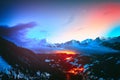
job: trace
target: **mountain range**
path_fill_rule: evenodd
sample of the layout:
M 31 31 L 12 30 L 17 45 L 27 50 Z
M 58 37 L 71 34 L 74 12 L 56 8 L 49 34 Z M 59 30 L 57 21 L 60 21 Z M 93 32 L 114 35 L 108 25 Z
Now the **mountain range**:
M 51 51 L 56 50 L 70 50 L 74 51 L 79 54 L 82 53 L 86 54 L 97 53 L 101 53 L 99 54 L 103 53 L 118 52 L 120 51 L 120 36 L 112 38 L 99 38 L 99 37 L 93 40 L 94 39 L 87 39 L 83 41 L 79 42 L 81 41 L 73 40 L 63 43 L 59 43 L 53 44 L 46 43 L 45 45 L 42 45 L 42 47 L 38 47 L 35 52 L 37 51 L 37 53 L 41 53 L 39 52 L 40 50 L 38 49 L 45 48 L 43 49 Z M 33 50 L 34 52 L 34 49 Z
M 16 74 L 17 75 L 19 71 L 22 71 L 24 74 L 27 73 L 26 75 L 30 74 L 33 78 L 34 75 L 31 75 L 35 72 L 43 72 L 41 73 L 47 72 L 50 74 L 52 79 L 55 80 L 66 80 L 64 71 L 65 71 L 73 67 L 78 67 L 83 65 L 85 69 L 85 71 L 84 73 L 88 75 L 88 77 L 92 79 L 93 80 L 95 80 L 95 78 L 99 78 L 98 79 L 103 76 L 107 79 L 112 79 L 112 77 L 118 79 L 120 79 L 119 73 L 120 73 L 119 71 L 116 71 L 119 69 L 120 59 L 119 55 L 120 51 L 120 36 L 112 38 L 107 39 L 103 39 L 97 38 L 95 40 L 89 39 L 87 39 L 81 42 L 80 41 L 72 40 L 65 43 L 57 44 L 47 44 L 42 46 L 47 48 L 45 48 L 46 52 L 48 47 L 50 49 L 53 51 L 54 50 L 73 50 L 77 53 L 79 53 L 75 56 L 67 55 L 60 55 L 54 54 L 50 52 L 49 54 L 47 53 L 43 53 L 43 51 L 40 50 L 39 52 L 41 51 L 41 53 L 37 53 L 27 48 L 25 48 L 18 46 L 15 44 L 1 37 L 0 36 L 0 68 L 2 69 L 1 67 L 5 67 L 5 68 L 3 71 L 7 72 L 6 73 L 10 71 L 5 70 L 6 69 L 14 69 L 13 72 L 15 69 Z M 66 60 L 65 56 L 66 57 L 70 57 L 72 59 L 70 60 Z M 15 73 L 14 76 L 11 72 L 11 79 L 13 75 L 15 79 Z M 73 78 L 76 80 L 80 80 L 75 77 Z M 89 55 L 83 55 L 85 54 L 91 54 Z M 93 74 L 88 74 L 89 72 Z M 98 67 L 100 67 L 99 71 L 98 68 Z M 48 75 L 47 73 L 44 75 Z M 21 77 L 24 78 L 25 80 L 25 77 Z M 115 75 L 113 73 L 114 71 Z M 31 76 L 27 77 L 30 78 L 30 77 Z M 95 77 L 90 77 L 93 76 Z M 41 77 L 36 77 L 39 78 Z M 32 79 L 35 80 L 37 79 Z M 47 80 L 49 79 L 44 79 Z M 117 78 L 116 76 L 117 74 Z M 1 80 L 1 76 L 0 78 Z M 49 80 L 51 80 L 50 78 Z M 6 67 L 7 66 L 9 67 Z M 104 72 L 101 72 L 102 71 Z

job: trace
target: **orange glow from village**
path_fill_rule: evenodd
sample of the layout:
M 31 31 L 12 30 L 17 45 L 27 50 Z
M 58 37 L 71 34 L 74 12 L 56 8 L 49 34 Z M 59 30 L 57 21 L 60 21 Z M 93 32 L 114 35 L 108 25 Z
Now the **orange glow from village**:
M 59 51 L 55 51 L 54 53 L 59 54 L 77 54 L 73 51 L 67 50 L 57 50 Z
M 84 68 L 82 67 L 80 68 L 74 68 L 70 69 L 67 73 L 74 74 L 75 75 L 84 71 Z
M 72 58 L 73 57 L 68 57 L 64 60 L 71 60 Z

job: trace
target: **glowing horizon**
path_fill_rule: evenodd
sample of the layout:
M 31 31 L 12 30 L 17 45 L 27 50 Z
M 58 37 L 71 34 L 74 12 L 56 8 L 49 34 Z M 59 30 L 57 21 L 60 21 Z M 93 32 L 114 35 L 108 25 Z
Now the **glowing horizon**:
M 68 50 L 57 50 L 52 53 L 59 54 L 69 54 L 67 55 L 72 54 L 72 55 L 76 54 L 74 51 Z

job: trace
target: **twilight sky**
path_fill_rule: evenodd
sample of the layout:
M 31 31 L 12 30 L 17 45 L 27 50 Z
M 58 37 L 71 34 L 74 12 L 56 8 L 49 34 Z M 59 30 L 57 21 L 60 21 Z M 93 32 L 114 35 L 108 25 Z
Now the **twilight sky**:
M 73 39 L 82 41 L 83 40 L 88 38 L 92 38 L 93 39 L 97 37 L 112 37 L 119 36 L 120 34 L 120 2 L 116 0 L 111 1 L 109 0 L 94 1 L 94 0 L 89 1 L 87 0 L 80 1 L 76 0 L 70 0 L 72 1 L 66 0 L 62 1 L 64 0 L 58 1 L 60 0 L 54 1 L 48 1 L 28 0 L 1 0 L 0 5 L 0 26 L 1 24 L 0 31 L 1 31 L 0 34 L 4 36 L 11 37 L 9 38 L 13 37 L 20 40 L 24 42 L 25 41 L 36 40 L 47 39 L 48 42 L 55 43 L 59 43 L 71 40 Z M 3 26 L 7 26 L 8 27 L 3 27 Z M 8 33 L 7 35 L 5 34 Z

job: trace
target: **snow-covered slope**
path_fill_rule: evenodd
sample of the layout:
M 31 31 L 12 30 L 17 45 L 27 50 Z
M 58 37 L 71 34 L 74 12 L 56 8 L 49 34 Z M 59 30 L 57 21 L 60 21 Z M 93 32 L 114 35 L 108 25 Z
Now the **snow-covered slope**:
M 0 55 L 0 71 L 7 73 L 7 71 L 11 69 L 11 67 Z

